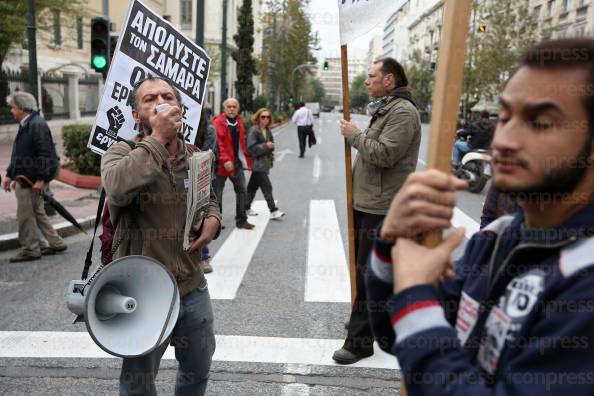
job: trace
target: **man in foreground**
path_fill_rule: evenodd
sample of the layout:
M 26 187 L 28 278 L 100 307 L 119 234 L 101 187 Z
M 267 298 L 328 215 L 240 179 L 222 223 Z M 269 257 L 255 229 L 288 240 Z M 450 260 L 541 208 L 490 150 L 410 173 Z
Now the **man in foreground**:
M 353 171 L 353 199 L 355 231 L 356 279 L 356 294 L 348 326 L 348 333 L 343 347 L 334 353 L 333 358 L 338 364 L 351 364 L 373 354 L 373 336 L 369 322 L 364 278 L 367 260 L 372 247 L 376 227 L 383 219 L 393 197 L 399 190 L 407 176 L 415 170 L 418 157 L 421 135 L 420 118 L 411 94 L 403 67 L 393 58 L 386 58 L 376 62 L 372 67 L 365 82 L 369 93 L 375 100 L 368 106 L 372 118 L 366 131 L 359 131 L 355 124 L 342 120 L 340 129 L 349 144 L 358 150 Z
M 17 220 L 19 228 L 19 239 L 22 249 L 16 256 L 11 258 L 9 262 L 22 262 L 40 259 L 41 255 L 49 255 L 64 251 L 67 247 L 63 240 L 54 229 L 44 209 L 43 192 L 53 177 L 59 163 L 52 137 L 46 121 L 37 111 L 37 103 L 34 96 L 25 92 L 18 92 L 6 98 L 15 119 L 19 124 L 19 129 L 13 145 L 10 163 L 3 184 L 4 191 L 10 192 L 14 188 L 17 201 Z M 40 247 L 39 230 L 47 240 L 50 246 Z
M 594 171 L 593 167 L 594 107 L 591 87 L 594 82 L 594 39 L 570 39 L 543 43 L 523 55 L 520 67 L 509 81 L 500 99 L 499 121 L 492 144 L 494 182 L 497 188 L 515 195 L 522 210 L 517 215 L 501 217 L 472 237 L 462 258 L 451 269 L 449 256 L 463 238 L 462 230 L 453 231 L 437 248 L 429 249 L 419 244 L 419 237 L 429 231 L 438 231 L 448 227 L 455 203 L 454 191 L 465 187 L 465 183 L 435 170 L 411 175 L 392 203 L 370 260 L 371 271 L 367 275 L 369 298 L 377 303 L 387 303 L 389 314 L 372 312 L 371 316 L 375 336 L 392 340 L 391 352 L 396 354 L 410 395 L 522 395 L 551 394 L 591 395 L 594 381 L 594 318 L 591 311 L 594 298 L 594 242 L 592 228 L 594 221 Z
M 144 138 L 133 150 L 126 142 L 115 143 L 103 156 L 101 164 L 101 178 L 107 193 L 111 220 L 116 228 L 113 244 L 121 242 L 113 259 L 129 255 L 142 255 L 154 258 L 168 268 L 176 279 L 181 296 L 180 313 L 171 338 L 179 365 L 176 382 L 175 396 L 204 395 L 215 345 L 212 308 L 206 281 L 199 265 L 201 247 L 209 243 L 220 230 L 220 213 L 213 192 L 204 216 L 193 227 L 202 230 L 187 252 L 183 248 L 183 234 L 186 218 L 186 190 L 189 158 L 193 153 L 186 145 L 178 132 L 182 125 L 181 96 L 168 80 L 157 77 L 150 77 L 135 85 L 130 99 L 134 118 Z M 120 395 L 156 395 L 154 380 L 158 372 L 160 360 L 169 343 L 168 341 L 149 354 L 134 358 L 124 358 L 120 378 Z M 155 106 L 165 103 L 171 105 L 157 114 Z

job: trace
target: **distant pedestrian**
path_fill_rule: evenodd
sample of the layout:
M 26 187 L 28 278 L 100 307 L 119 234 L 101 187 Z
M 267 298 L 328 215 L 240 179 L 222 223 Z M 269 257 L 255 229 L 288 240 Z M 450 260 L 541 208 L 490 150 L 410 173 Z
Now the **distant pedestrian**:
M 258 215 L 251 209 L 251 205 L 258 189 L 261 189 L 267 203 L 270 213 L 270 218 L 278 220 L 286 213 L 279 210 L 276 205 L 272 193 L 272 185 L 270 180 L 268 174 L 274 163 L 274 139 L 270 128 L 272 113 L 266 108 L 261 108 L 256 112 L 252 118 L 252 125 L 248 133 L 247 144 L 249 152 L 253 160 L 253 170 L 247 188 L 248 194 L 247 215 Z
M 208 108 L 203 107 L 201 114 L 201 118 L 199 123 L 195 140 L 194 145 L 202 151 L 206 151 L 210 150 L 213 152 L 214 156 L 211 169 L 211 178 L 212 184 L 214 187 L 214 181 L 216 178 L 216 174 L 217 162 L 219 157 L 219 153 L 217 141 L 217 134 L 216 130 L 209 120 L 209 115 Z M 211 257 L 208 245 L 202 246 L 200 266 L 205 274 L 213 272 L 213 268 L 210 262 Z
M 388 210 L 393 197 L 399 190 L 408 175 L 415 171 L 421 139 L 420 117 L 410 91 L 403 67 L 393 58 L 385 58 L 375 62 L 369 71 L 365 82 L 369 95 L 374 99 L 367 107 L 372 118 L 367 130 L 359 130 L 355 124 L 342 120 L 340 127 L 341 133 L 352 147 L 358 151 L 353 170 L 353 199 L 355 231 L 356 279 L 356 294 L 348 326 L 348 333 L 343 347 L 334 353 L 333 358 L 339 364 L 352 364 L 363 358 L 373 355 L 373 336 L 369 321 L 366 292 L 364 280 L 368 257 L 371 250 L 376 227 L 383 219 Z
M 303 102 L 299 102 L 297 109 L 293 115 L 292 120 L 297 126 L 300 153 L 298 158 L 303 158 L 305 153 L 306 147 L 306 138 L 310 137 L 309 138 L 310 146 L 311 148 L 313 136 L 313 127 L 314 121 L 313 116 L 311 110 L 307 108 Z
M 250 230 L 254 228 L 254 225 L 248 222 L 246 213 L 247 205 L 247 194 L 245 177 L 243 171 L 244 169 L 250 170 L 252 166 L 250 157 L 247 150 L 246 134 L 243 119 L 239 115 L 240 105 L 236 98 L 229 98 L 223 103 L 224 113 L 214 118 L 212 123 L 217 132 L 217 140 L 219 148 L 219 155 L 215 185 L 215 190 L 222 213 L 223 192 L 226 180 L 229 178 L 233 185 L 236 196 L 236 211 L 235 220 L 237 228 Z
M 39 113 L 35 96 L 25 92 L 17 92 L 7 98 L 12 113 L 19 125 L 19 129 L 13 145 L 10 163 L 3 182 L 4 191 L 10 192 L 14 187 L 17 200 L 17 218 L 19 230 L 19 239 L 22 249 L 10 262 L 22 262 L 40 259 L 41 255 L 47 255 L 66 250 L 67 246 L 52 226 L 44 209 L 44 202 L 42 193 L 55 174 L 59 161 L 48 124 Z M 46 247 L 40 247 L 39 230 L 50 244 Z

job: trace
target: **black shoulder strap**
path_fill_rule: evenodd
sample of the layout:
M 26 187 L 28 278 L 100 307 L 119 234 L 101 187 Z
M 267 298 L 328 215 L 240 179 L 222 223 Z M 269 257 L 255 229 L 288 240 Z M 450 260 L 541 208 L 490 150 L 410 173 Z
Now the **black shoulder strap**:
M 94 243 L 98 226 L 101 221 L 101 219 L 105 203 L 106 195 L 106 190 L 102 187 L 100 192 L 100 196 L 96 214 L 94 231 L 90 246 L 87 252 L 81 279 L 86 281 L 90 267 L 92 263 L 92 259 Z M 122 140 L 130 146 L 131 150 L 134 150 L 136 147 L 136 143 L 132 141 L 128 140 Z

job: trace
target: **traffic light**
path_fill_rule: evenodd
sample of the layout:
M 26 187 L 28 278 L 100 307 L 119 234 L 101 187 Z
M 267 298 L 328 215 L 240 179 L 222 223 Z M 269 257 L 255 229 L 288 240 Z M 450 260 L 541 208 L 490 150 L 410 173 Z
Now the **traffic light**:
M 478 32 L 481 33 L 486 33 L 487 29 L 487 28 L 486 24 L 479 24 L 478 28 Z
M 96 17 L 91 20 L 91 67 L 96 71 L 102 73 L 103 77 L 106 77 L 109 68 L 111 43 L 110 42 L 109 19 L 102 17 Z
M 328 71 L 329 69 L 329 65 L 328 61 L 325 61 L 323 65 L 323 69 L 324 71 Z

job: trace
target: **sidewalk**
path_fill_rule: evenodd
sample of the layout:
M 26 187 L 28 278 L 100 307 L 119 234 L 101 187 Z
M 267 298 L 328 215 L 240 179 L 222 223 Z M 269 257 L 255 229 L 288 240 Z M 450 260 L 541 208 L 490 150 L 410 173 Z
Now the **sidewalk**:
M 55 180 L 50 185 L 54 198 L 64 206 L 78 221 L 86 229 L 93 227 L 99 198 L 98 191 L 74 187 Z M 14 192 L 7 193 L 1 189 L 0 194 L 0 251 L 19 248 L 18 237 L 18 225 L 16 219 L 16 200 Z M 60 235 L 64 237 L 80 232 L 66 220 L 57 214 L 49 218 Z M 4 177 L 10 160 L 12 141 L 0 139 L 0 174 Z M 50 124 L 54 141 L 60 157 L 64 160 L 61 132 L 61 127 L 55 128 Z M 285 123 L 278 126 L 274 129 L 276 133 L 289 124 Z

